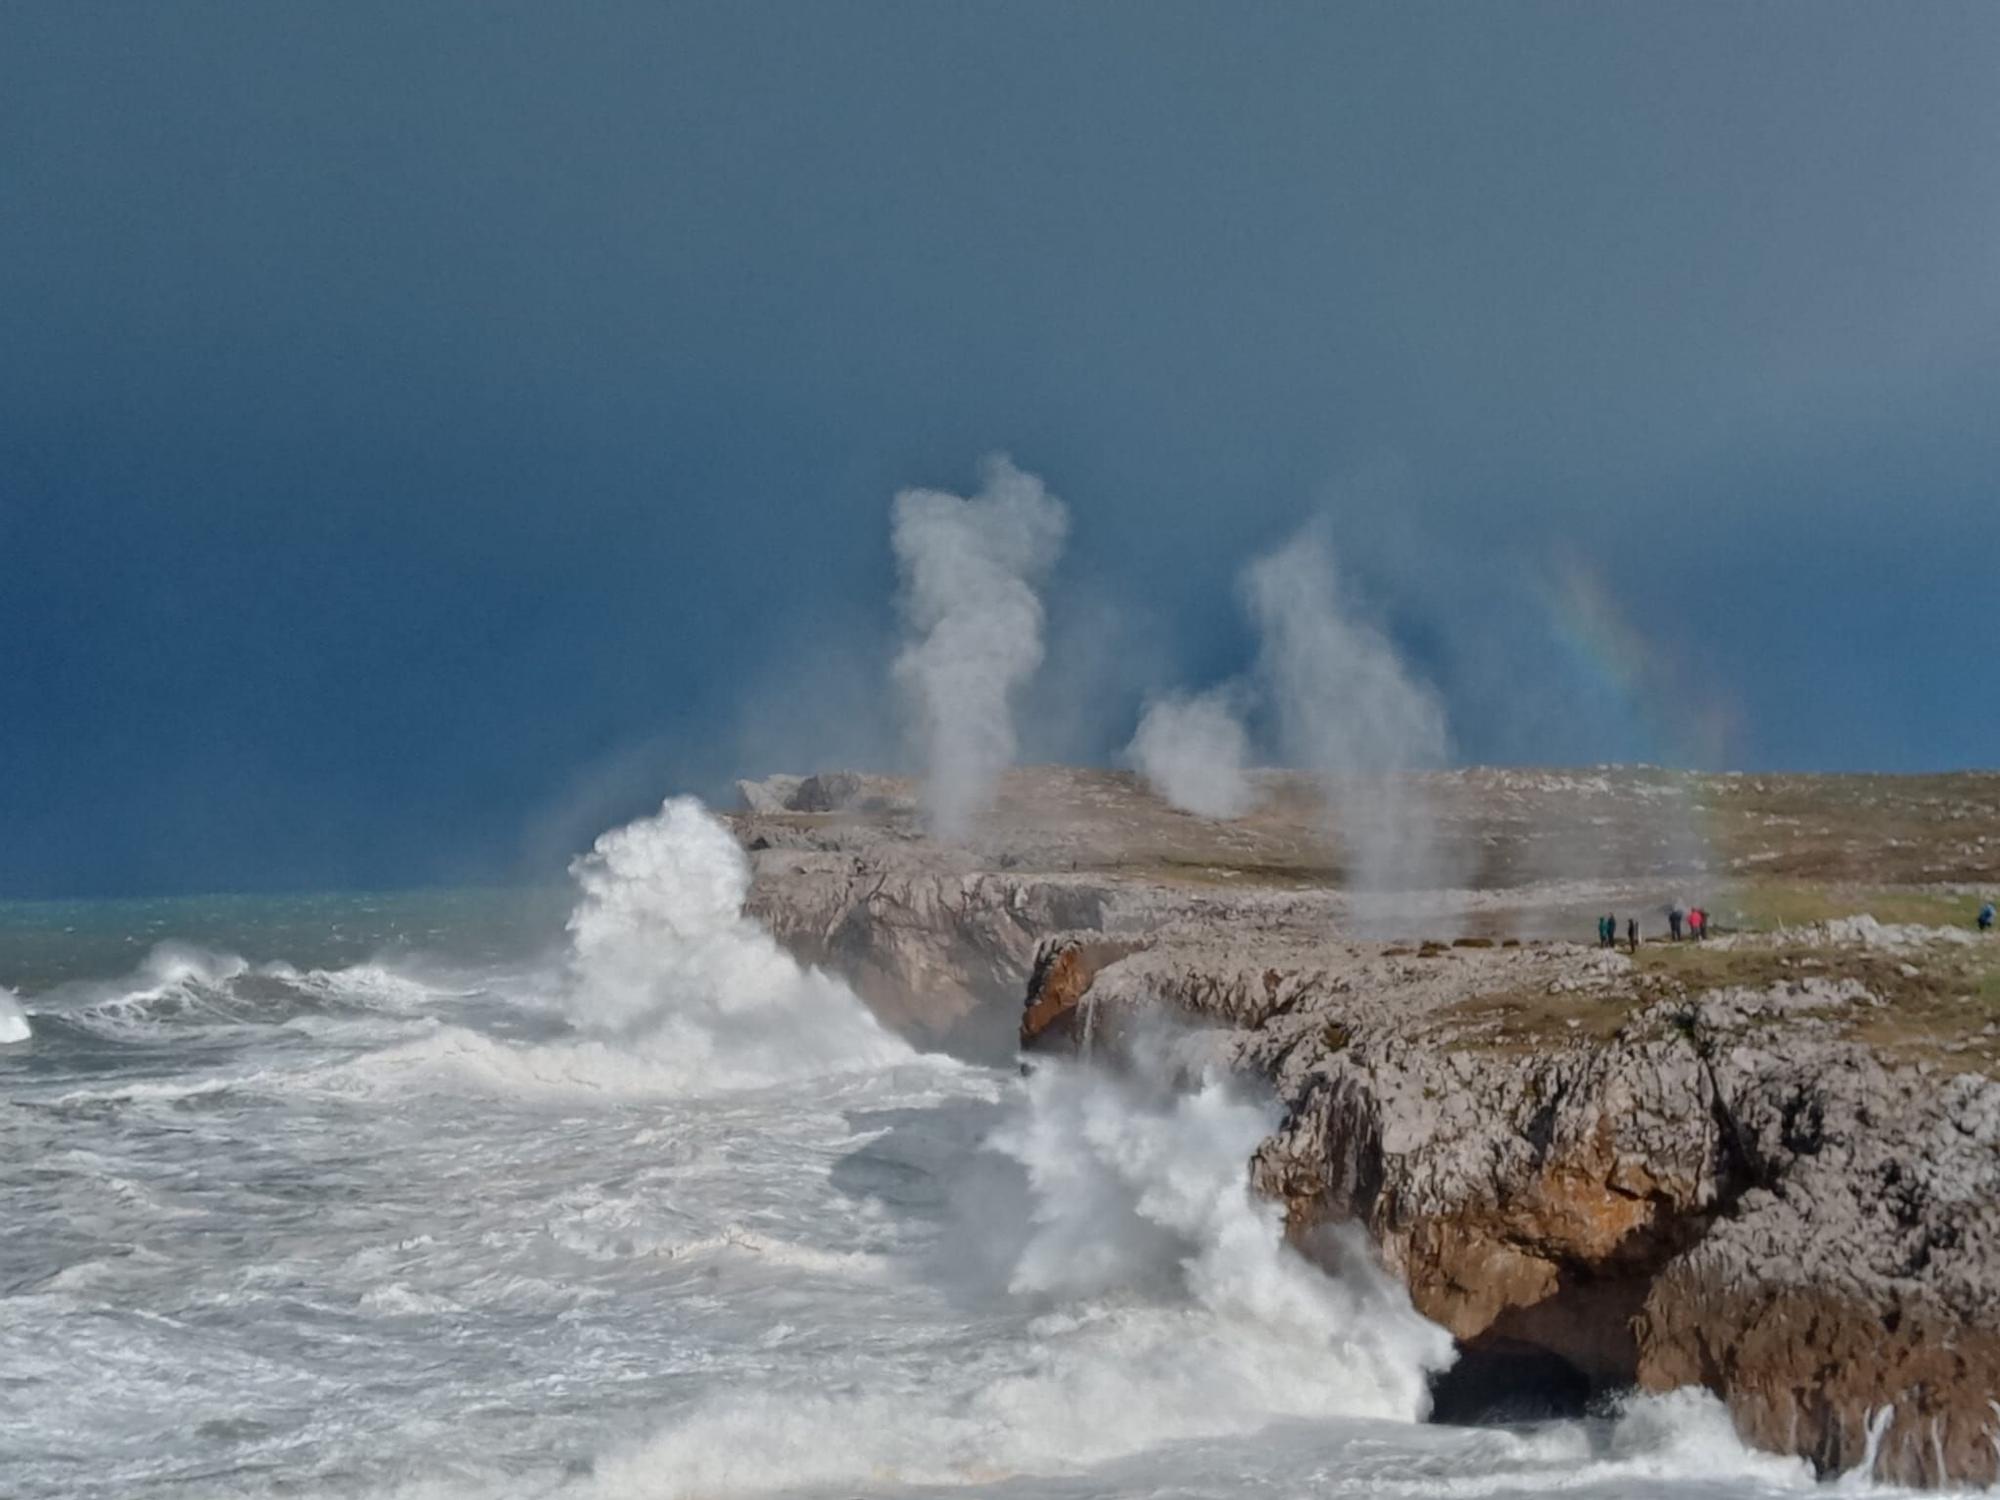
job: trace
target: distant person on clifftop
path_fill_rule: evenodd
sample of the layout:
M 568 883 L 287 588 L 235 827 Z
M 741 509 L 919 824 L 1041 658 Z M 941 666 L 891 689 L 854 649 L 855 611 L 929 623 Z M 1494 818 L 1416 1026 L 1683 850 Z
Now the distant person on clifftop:
M 1707 912 L 1701 908 L 1692 908 L 1688 914 L 1689 927 L 1692 938 L 1697 941 L 1703 940 L 1706 934 L 1707 920 Z
M 1989 900 L 1982 905 L 1977 916 L 1977 926 L 1979 931 L 1983 933 L 1990 932 L 1994 924 L 1995 914 L 1995 904 Z
M 1677 903 L 1670 908 L 1668 916 L 1671 938 L 1674 942 L 1680 941 L 1682 936 L 1682 927 L 1686 916 Z
M 1600 948 L 1607 948 L 1613 945 L 1615 930 L 1615 917 L 1608 915 L 1600 917 L 1598 921 L 1598 936 Z
M 1639 943 L 1637 922 L 1635 917 L 1627 919 L 1627 938 L 1630 951 L 1635 955 Z

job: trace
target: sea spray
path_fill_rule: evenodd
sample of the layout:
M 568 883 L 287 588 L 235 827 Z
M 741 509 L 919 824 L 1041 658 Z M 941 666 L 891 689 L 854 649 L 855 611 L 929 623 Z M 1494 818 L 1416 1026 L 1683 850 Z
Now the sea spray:
M 658 814 L 607 832 L 570 869 L 580 894 L 567 926 L 570 942 L 561 1005 L 577 1036 L 526 1046 L 503 1043 L 458 1026 L 373 1062 L 384 1069 L 442 1065 L 462 1078 L 502 1091 L 590 1091 L 630 1097 L 658 1097 L 755 1087 L 907 1061 L 914 1052 L 879 1023 L 842 979 L 796 961 L 743 909 L 752 879 L 747 857 L 729 831 L 694 797 L 668 799 Z
M 19 1002 L 17 995 L 10 989 L 0 985 L 0 1046 L 10 1046 L 26 1042 L 31 1039 L 32 1031 L 28 1019 Z
M 242 955 L 170 940 L 156 944 L 130 973 L 111 979 L 76 980 L 59 986 L 37 999 L 38 1009 L 61 1015 L 64 1021 L 113 1039 L 137 1040 L 204 1029 L 216 1030 L 283 1019 L 268 1002 L 242 992 L 242 981 L 258 972 Z
M 1657 1393 L 1630 1392 L 1616 1400 L 1605 1458 L 1608 1466 L 1635 1479 L 1671 1479 L 1706 1482 L 1754 1477 L 1775 1490 L 1809 1490 L 1816 1487 L 1811 1466 L 1803 1457 L 1754 1451 L 1743 1444 L 1727 1405 L 1713 1393 L 1694 1385 Z
M 1346 885 L 1360 897 L 1438 889 L 1450 881 L 1425 795 L 1404 773 L 1441 767 L 1449 760 L 1449 739 L 1442 700 L 1411 670 L 1388 635 L 1360 612 L 1343 590 L 1325 518 L 1309 523 L 1284 545 L 1247 563 L 1238 579 L 1243 603 L 1259 639 L 1254 671 L 1200 694 L 1167 694 L 1149 702 L 1125 754 L 1156 792 L 1179 809 L 1210 817 L 1237 817 L 1251 805 L 1249 721 L 1268 732 L 1278 763 L 1317 773 L 1344 857 Z
M 1387 635 L 1357 611 L 1342 590 L 1324 521 L 1308 525 L 1283 547 L 1250 563 L 1241 577 L 1244 601 L 1259 633 L 1258 681 L 1272 712 L 1285 763 L 1320 773 L 1345 860 L 1347 886 L 1366 893 L 1434 889 L 1448 882 L 1439 862 L 1434 820 L 1421 792 L 1396 773 L 1443 766 L 1450 751 L 1443 706 L 1435 691 L 1415 677 Z
M 1179 809 L 1209 818 L 1235 818 L 1248 810 L 1254 799 L 1246 768 L 1250 759 L 1249 739 L 1240 714 L 1237 690 L 1226 687 L 1195 695 L 1175 693 L 1148 701 L 1126 755 L 1156 793 Z
M 878 1023 L 843 980 L 795 961 L 743 910 L 752 880 L 748 860 L 732 834 L 693 797 L 668 799 L 659 814 L 606 833 L 571 868 L 581 896 L 567 924 L 572 943 L 570 1009 L 577 1026 L 594 1035 L 615 1037 L 672 1063 L 688 1077 L 745 1084 L 767 1083 L 902 1060 L 910 1050 Z
M 1060 1061 L 1041 1063 L 1027 1084 L 1026 1106 L 991 1142 L 1022 1165 L 1033 1193 L 1032 1231 L 1009 1280 L 1016 1295 L 1091 1296 L 1147 1290 L 1198 1311 L 1208 1325 L 1204 1333 L 1224 1368 L 1242 1356 L 1237 1378 L 1281 1410 L 1294 1411 L 1301 1399 L 1330 1413 L 1416 1420 L 1428 1409 L 1427 1378 L 1453 1359 L 1450 1336 L 1415 1312 L 1404 1292 L 1352 1245 L 1334 1276 L 1307 1262 L 1285 1242 L 1279 1206 L 1256 1199 L 1248 1188 L 1248 1158 L 1276 1124 L 1269 1109 L 1241 1098 L 1227 1077 L 1207 1075 L 1191 1090 L 1164 1082 L 1177 1067 L 1165 1040 L 1142 1037 L 1135 1046 L 1136 1073 L 1117 1075 Z
M 1072 1064 L 1047 1061 L 1013 1095 L 1007 1120 L 988 1137 L 989 1153 L 1019 1170 L 1025 1207 L 997 1191 L 967 1211 L 981 1237 L 1016 1235 L 1015 1253 L 997 1269 L 998 1286 L 958 1289 L 958 1304 L 990 1321 L 974 1341 L 944 1340 L 922 1370 L 906 1367 L 879 1383 L 852 1369 L 802 1385 L 715 1392 L 646 1442 L 609 1454 L 595 1465 L 601 1494 L 663 1497 L 995 1480 L 1009 1475 L 1069 1473 L 1167 1443 L 1248 1435 L 1280 1421 L 1417 1421 L 1425 1412 L 1428 1375 L 1453 1357 L 1449 1335 L 1422 1319 L 1357 1245 L 1335 1276 L 1313 1267 L 1285 1244 L 1277 1208 L 1247 1191 L 1247 1156 L 1274 1122 L 1219 1078 L 1176 1090 L 1163 1077 L 1176 1066 L 1160 1048 L 1144 1080 Z M 958 1276 L 989 1274 L 971 1260 L 957 1265 Z
M 1061 552 L 1068 525 L 1067 510 L 1037 479 L 998 455 L 986 461 L 980 492 L 971 499 L 933 490 L 907 489 L 894 500 L 891 540 L 902 582 L 899 599 L 908 637 L 893 670 L 908 705 L 925 774 L 925 800 L 935 831 L 946 837 L 961 835 L 1016 752 L 1012 697 L 1042 662 L 1044 613 L 1035 587 Z
M 1741 1453 L 1720 1404 L 1700 1393 L 1632 1398 L 1618 1420 L 1473 1430 L 1377 1419 L 1417 1388 L 1326 1336 L 1316 1288 L 1298 1287 L 1269 1209 L 1241 1196 L 1245 1153 L 1270 1114 L 1199 1078 L 1197 1042 L 1118 1080 L 1056 1063 L 1029 1084 L 1008 1071 L 898 1063 L 746 1090 L 708 1089 L 634 1043 L 648 1026 L 603 1014 L 583 1038 L 579 961 L 521 929 L 513 948 L 456 970 L 261 965 L 223 983 L 265 1021 L 214 1028 L 165 993 L 157 1031 L 118 1042 L 71 1024 L 85 995 L 34 994 L 34 1053 L 0 1052 L 8 1150 L 0 1155 L 0 1204 L 50 1232 L 0 1237 L 0 1366 L 16 1376 L 1 1444 L 9 1494 L 492 1500 L 507 1496 L 613 1500 L 744 1493 L 907 1495 L 965 1483 L 979 1496 L 1100 1495 L 1146 1500 L 1338 1493 L 1427 1499 L 1744 1500 L 1813 1486 L 1804 1464 Z M 424 1072 L 330 1094 L 327 1076 L 409 1048 L 417 1026 L 491 1072 L 475 1099 L 433 1050 Z M 1127 1249 L 1077 1281 L 1053 1253 L 1079 1214 Z M 1281 1254 L 1273 1292 L 1231 1285 L 1237 1256 L 1252 1271 Z M 1361 1245 L 1333 1279 L 1336 1292 L 1372 1284 Z M 210 940 L 261 955 L 272 934 L 247 926 Z M 362 1029 L 331 1039 L 294 1021 L 339 1014 Z M 354 898 L 342 918 L 357 923 L 404 898 Z M 1147 1135 L 1210 1163 L 1191 1174 Z M 110 987 L 155 990 L 165 964 Z M 1107 1204 L 1063 1184 L 1108 1183 Z

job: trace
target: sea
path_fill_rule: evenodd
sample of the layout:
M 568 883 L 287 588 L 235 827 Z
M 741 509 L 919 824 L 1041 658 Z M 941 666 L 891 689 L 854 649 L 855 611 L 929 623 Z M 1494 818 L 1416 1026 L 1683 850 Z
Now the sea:
M 1174 1497 L 1739 1497 L 1823 1490 L 1800 1461 L 1746 1451 L 1718 1403 L 1698 1391 L 1611 1401 L 1588 1416 L 1463 1427 L 1426 1422 L 1429 1382 L 1453 1350 L 1351 1237 L 1321 1270 L 1285 1246 L 1275 1210 L 1245 1192 L 1246 1158 L 1274 1120 L 1271 1103 L 1160 1042 L 1160 1058 L 1119 1075 L 1054 1061 L 1028 1072 L 927 1052 L 885 1031 L 838 978 L 800 967 L 741 911 L 749 873 L 733 839 L 697 802 L 679 801 L 598 841 L 563 888 L 0 905 L 0 1494 L 9 1497 L 633 1497 L 811 1496 Z

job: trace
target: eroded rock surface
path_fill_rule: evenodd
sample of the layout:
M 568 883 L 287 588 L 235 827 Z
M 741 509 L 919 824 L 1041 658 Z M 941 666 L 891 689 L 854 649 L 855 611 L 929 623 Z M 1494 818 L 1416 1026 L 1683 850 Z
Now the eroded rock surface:
M 1993 1479 L 2000 1385 L 2000 949 L 1914 922 L 1844 921 L 1625 954 L 1550 940 L 1591 931 L 1597 912 L 1638 913 L 1652 938 L 1668 901 L 1699 897 L 1725 928 L 1776 924 L 1802 903 L 1799 878 L 1902 880 L 1897 910 L 1941 911 L 2000 871 L 2000 778 L 1706 778 L 1650 771 L 1444 773 L 1416 780 L 1458 885 L 1360 901 L 1342 893 L 1340 843 L 1305 778 L 1262 773 L 1258 809 L 1226 823 L 1175 813 L 1119 773 L 1049 769 L 1010 773 L 996 807 L 961 847 L 924 838 L 913 785 L 891 778 L 828 774 L 745 784 L 736 830 L 755 864 L 751 909 L 797 955 L 845 973 L 884 1018 L 920 1039 L 998 1058 L 1016 1044 L 1116 1055 L 1122 1037 L 1162 1016 L 1215 1029 L 1231 1065 L 1271 1087 L 1285 1114 L 1247 1169 L 1256 1188 L 1282 1201 L 1302 1248 L 1327 1221 L 1358 1219 L 1417 1301 L 1475 1356 L 1555 1360 L 1590 1387 L 1706 1385 L 1726 1398 L 1747 1439 L 1839 1471 L 1862 1460 L 1873 1414 L 1884 1412 L 1876 1472 L 1907 1483 Z
M 1746 1438 L 1838 1472 L 1863 1461 L 1871 1415 L 1890 1410 L 1876 1461 L 1880 1477 L 1914 1483 L 1994 1479 L 2000 1373 L 2000 1087 L 1984 1075 L 1921 1064 L 1891 1067 L 1850 1031 L 1890 1003 L 1855 981 L 1814 973 L 1765 987 L 1696 989 L 1624 956 L 1559 943 L 1493 950 L 1268 940 L 1247 947 L 1214 935 L 1167 933 L 1146 950 L 1094 964 L 1086 941 L 1052 940 L 1038 972 L 1063 978 L 1061 992 L 1029 995 L 1029 1046 L 1074 1046 L 1087 1027 L 1099 1047 L 1160 1015 L 1227 1027 L 1234 1064 L 1270 1082 L 1287 1114 L 1251 1165 L 1256 1188 L 1282 1201 L 1302 1246 L 1325 1221 L 1361 1220 L 1422 1310 L 1474 1350 L 1545 1350 L 1600 1387 L 1706 1385 L 1728 1401 Z M 1735 949 L 1756 962 L 1792 947 L 1792 939 L 1736 939 Z

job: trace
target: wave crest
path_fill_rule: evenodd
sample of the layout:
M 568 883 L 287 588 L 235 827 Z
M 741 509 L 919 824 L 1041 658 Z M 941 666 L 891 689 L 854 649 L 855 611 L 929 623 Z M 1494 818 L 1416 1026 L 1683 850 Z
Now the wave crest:
M 10 1046 L 30 1041 L 32 1034 L 32 1028 L 15 992 L 0 985 L 0 1046 Z
M 880 1024 L 843 980 L 795 961 L 742 909 L 751 884 L 748 861 L 730 832 L 693 797 L 668 799 L 658 814 L 606 833 L 571 868 L 580 896 L 568 923 L 571 944 L 560 1007 L 579 1036 L 528 1044 L 499 1040 L 455 1026 L 366 1060 L 373 1075 L 437 1071 L 495 1094 L 595 1094 L 619 1099 L 682 1096 L 761 1087 L 910 1061 L 914 1051 Z

